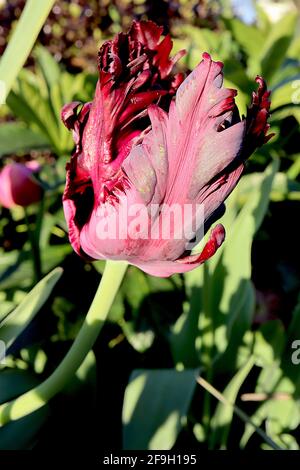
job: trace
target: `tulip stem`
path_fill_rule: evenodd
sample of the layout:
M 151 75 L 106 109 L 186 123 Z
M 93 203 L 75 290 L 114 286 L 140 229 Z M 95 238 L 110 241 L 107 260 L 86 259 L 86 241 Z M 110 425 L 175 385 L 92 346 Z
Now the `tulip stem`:
M 127 263 L 123 262 L 107 261 L 105 268 L 100 284 L 81 328 L 72 346 L 62 361 L 49 378 L 36 387 L 17 398 L 0 406 L 0 425 L 19 419 L 37 410 L 46 404 L 53 397 L 64 388 L 76 372 L 93 346 L 100 332 L 115 298 L 127 268 Z

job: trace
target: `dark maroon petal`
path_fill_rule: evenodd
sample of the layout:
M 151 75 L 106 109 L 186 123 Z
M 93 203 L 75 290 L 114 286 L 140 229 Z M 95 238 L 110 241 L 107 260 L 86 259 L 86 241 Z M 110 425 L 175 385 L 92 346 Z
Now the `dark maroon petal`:
M 167 35 L 163 40 L 156 48 L 156 54 L 153 61 L 154 65 L 158 67 L 160 74 L 163 79 L 167 77 L 171 73 L 172 69 L 178 60 L 184 55 L 185 55 L 185 51 L 179 51 L 173 58 L 169 58 L 173 45 L 170 35 Z
M 79 107 L 82 106 L 82 102 L 77 101 L 66 104 L 62 109 L 61 114 L 61 118 L 64 124 L 69 130 L 74 128 L 75 121 L 77 120 L 77 112 Z
M 167 37 L 161 41 L 162 28 L 151 22 L 134 22 L 128 33 L 120 33 L 113 39 L 105 42 L 100 49 L 98 58 L 99 78 L 93 103 L 83 104 L 76 102 L 64 106 L 61 116 L 66 127 L 72 130 L 76 148 L 71 160 L 67 167 L 67 182 L 63 198 L 66 216 L 70 230 L 70 238 L 75 250 L 79 252 L 79 235 L 82 227 L 89 220 L 95 201 L 115 200 L 114 189 L 118 192 L 126 187 L 126 179 L 121 169 L 122 163 L 129 153 L 133 145 L 140 141 L 150 128 L 150 121 L 148 115 L 148 107 L 153 103 L 159 103 L 162 108 L 168 109 L 172 98 L 183 79 L 183 74 L 173 74 L 174 66 L 183 53 L 179 53 L 173 58 L 169 58 L 173 42 Z
M 271 113 L 269 113 L 271 102 L 269 98 L 271 93 L 267 88 L 266 82 L 264 80 L 261 76 L 257 76 L 255 80 L 258 85 L 257 91 L 252 93 L 252 100 L 250 106 L 248 107 L 246 119 L 246 125 L 245 148 L 243 154 L 243 158 L 248 158 L 253 152 L 257 148 L 261 146 L 269 140 L 274 134 L 267 135 L 269 128 L 268 119 Z
M 122 138 L 122 131 L 129 123 L 141 132 L 150 124 L 149 120 L 145 121 L 147 114 L 147 109 L 150 104 L 159 102 L 162 107 L 168 108 L 172 97 L 183 80 L 183 74 L 172 75 L 172 71 L 176 63 L 185 52 L 181 51 L 173 58 L 169 58 L 172 47 L 172 42 L 169 36 L 160 41 L 163 28 L 150 21 L 134 22 L 127 34 L 120 33 L 112 40 L 105 42 L 99 52 L 99 62 L 100 88 L 103 99 L 103 110 L 105 126 L 105 146 L 108 160 L 116 158 L 116 147 L 120 147 L 117 141 Z
M 82 134 L 83 129 L 87 120 L 91 105 L 91 103 L 85 103 L 84 105 L 80 102 L 76 101 L 71 103 L 64 106 L 61 112 L 61 118 L 64 124 L 69 130 L 73 130 L 73 136 L 76 146 L 80 145 L 80 141 Z
M 129 31 L 129 35 L 135 40 L 146 46 L 150 49 L 154 50 L 158 44 L 161 37 L 163 31 L 163 27 L 159 26 L 151 21 L 142 21 L 140 22 L 134 21 Z

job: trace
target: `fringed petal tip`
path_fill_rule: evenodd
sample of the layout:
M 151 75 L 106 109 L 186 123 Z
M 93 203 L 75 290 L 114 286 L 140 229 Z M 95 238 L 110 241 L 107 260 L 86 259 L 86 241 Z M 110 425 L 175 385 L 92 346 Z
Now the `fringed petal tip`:
M 201 253 L 180 258 L 174 261 L 165 260 L 146 262 L 142 262 L 138 260 L 129 260 L 130 264 L 137 266 L 145 272 L 153 276 L 160 277 L 169 277 L 177 273 L 184 273 L 190 271 L 199 266 L 213 256 L 224 241 L 225 237 L 225 230 L 222 224 L 218 224 L 211 232 L 209 239 Z
M 267 85 L 262 76 L 256 75 L 255 81 L 258 85 L 258 89 L 252 93 L 252 98 L 250 106 L 248 108 L 246 120 L 247 124 L 247 129 L 249 152 L 252 153 L 254 149 L 261 146 L 268 141 L 275 135 L 274 133 L 267 135 L 270 126 L 268 123 L 268 119 L 270 115 L 270 109 L 271 103 L 270 99 L 271 91 L 267 89 Z
M 204 61 L 208 61 L 212 62 L 212 60 L 211 55 L 207 52 L 203 52 L 202 54 L 202 58 Z M 214 61 L 214 63 L 222 69 L 223 69 L 224 65 L 223 62 L 219 61 Z

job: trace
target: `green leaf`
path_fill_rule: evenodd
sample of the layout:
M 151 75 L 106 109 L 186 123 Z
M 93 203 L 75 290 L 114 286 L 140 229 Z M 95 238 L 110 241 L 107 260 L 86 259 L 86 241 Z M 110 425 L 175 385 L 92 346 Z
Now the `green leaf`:
M 5 290 L 15 286 L 24 287 L 24 285 L 20 281 L 24 279 L 25 281 L 25 286 L 30 286 L 32 281 L 32 273 L 33 275 L 32 264 L 28 258 L 28 253 L 24 252 L 25 251 L 19 252 L 16 250 L 6 253 L 1 253 L 0 260 L 0 289 Z
M 226 448 L 229 433 L 234 411 L 233 406 L 228 406 L 220 402 L 219 402 L 211 422 L 212 432 L 210 438 L 210 447 L 215 449 L 218 444 L 222 449 Z M 237 396 L 241 387 L 251 370 L 254 364 L 253 358 L 250 358 L 231 380 L 224 390 L 223 394 L 228 401 L 232 405 L 236 402 Z
M 295 13 L 290 13 L 281 18 L 279 21 L 274 24 L 270 32 L 259 56 L 258 56 L 261 63 L 261 75 L 269 82 L 279 68 L 286 57 L 286 54 L 293 38 L 296 24 L 297 16 Z
M 43 250 L 41 254 L 42 264 L 44 271 L 47 272 L 49 271 L 60 264 L 68 254 L 72 253 L 72 248 L 70 244 L 64 244 L 62 245 L 52 245 L 47 247 L 47 249 Z
M 29 83 L 25 78 L 25 74 L 22 73 L 18 82 L 19 88 L 15 87 L 8 97 L 7 103 L 14 115 L 21 119 L 35 131 L 42 133 L 52 146 L 55 147 L 58 131 L 56 121 L 53 116 L 52 110 L 49 103 L 45 99 L 41 97 L 40 90 L 37 85 Z
M 238 43 L 245 51 L 249 56 L 257 56 L 257 44 L 264 44 L 264 34 L 257 27 L 248 25 L 237 19 L 228 19 L 224 18 L 224 22 L 227 27 L 231 31 L 233 36 Z
M 266 426 L 268 430 L 268 434 L 272 437 L 278 436 L 286 430 L 292 430 L 296 429 L 299 425 L 300 421 L 300 414 L 299 403 L 292 396 L 291 398 L 280 400 L 276 399 L 267 401 L 267 417 Z
M 24 125 L 20 123 L 3 123 L 0 127 L 0 158 L 4 155 L 15 154 L 20 152 L 25 153 L 32 150 L 49 148 L 49 143 L 48 139 L 41 134 L 34 131 L 28 128 Z
M 298 61 L 300 56 L 300 39 L 299 35 L 296 35 L 296 36 L 293 40 L 288 50 L 287 54 L 289 58 L 292 58 Z
M 3 81 L 5 85 L 5 93 L 4 100 L 8 95 L 10 90 L 16 78 L 27 59 L 39 33 L 49 13 L 55 2 L 55 0 L 28 0 L 23 11 L 13 35 L 0 61 L 0 81 Z
M 275 88 L 272 92 L 272 110 L 276 110 L 276 108 L 289 105 L 300 103 L 300 75 L 296 75 L 291 81 L 291 79 L 280 86 Z
M 48 137 L 54 148 L 59 148 L 60 144 L 59 137 L 59 130 L 62 125 L 60 122 L 59 113 L 58 114 L 54 112 L 52 103 L 49 96 L 49 92 L 46 85 L 38 74 L 33 75 L 25 69 L 21 71 L 21 72 L 18 80 L 7 100 L 7 103 L 14 113 L 22 118 L 27 123 L 28 118 L 30 119 L 29 123 L 35 124 L 43 134 Z
M 280 442 L 280 437 L 281 433 L 287 430 L 295 430 L 299 424 L 300 420 L 299 403 L 294 399 L 295 385 L 293 381 L 283 375 L 283 371 L 274 363 L 270 366 L 265 366 L 262 370 L 258 378 L 256 389 L 256 393 L 274 394 L 274 398 L 270 398 L 262 402 L 250 419 L 258 426 L 261 426 L 263 421 L 266 420 L 266 429 L 271 438 L 283 448 L 290 448 L 284 441 Z M 242 448 L 246 446 L 254 431 L 253 427 L 247 423 L 240 444 Z M 285 397 L 280 397 L 279 394 L 287 396 Z
M 172 329 L 169 340 L 175 364 L 183 363 L 186 367 L 195 367 L 199 364 L 207 368 L 219 357 L 217 367 L 223 370 L 229 367 L 237 367 L 238 352 L 243 340 L 244 334 L 250 327 L 254 311 L 255 298 L 251 281 L 251 246 L 254 235 L 261 223 L 268 206 L 270 193 L 274 176 L 277 170 L 278 165 L 275 161 L 263 174 L 258 175 L 242 209 L 238 214 L 240 193 L 244 194 L 243 185 L 237 188 L 230 198 L 226 214 L 221 222 L 229 228 L 226 240 L 223 246 L 206 265 L 184 275 L 189 304 L 185 304 L 185 310 L 179 318 Z
M 269 17 L 265 9 L 256 2 L 255 3 L 255 7 L 257 18 L 257 23 L 260 30 L 264 33 L 269 33 L 271 26 L 271 22 Z
M 255 334 L 255 340 L 253 354 L 255 358 L 256 365 L 261 366 L 270 365 L 279 360 L 281 356 L 285 343 L 285 333 L 283 323 L 279 320 L 274 320 L 266 323 L 261 326 L 259 330 Z
M 35 56 L 44 78 L 47 84 L 49 89 L 57 83 L 59 82 L 61 74 L 60 68 L 56 61 L 45 47 L 41 46 L 37 46 L 35 49 Z
M 251 417 L 251 422 L 256 426 L 260 428 L 267 415 L 267 403 L 264 402 L 258 409 Z M 247 423 L 245 427 L 245 430 L 242 437 L 240 441 L 240 446 L 242 449 L 245 448 L 249 440 L 255 432 L 255 430 L 253 426 L 249 423 Z
M 46 301 L 51 293 L 55 285 L 63 273 L 61 268 L 56 268 L 43 279 L 28 293 L 19 306 L 10 313 L 0 324 L 0 334 L 1 340 L 5 342 L 7 348 L 9 348 L 30 322 L 39 311 Z
M 184 364 L 185 367 L 195 367 L 199 365 L 199 359 L 196 348 L 195 342 L 199 333 L 198 322 L 202 304 L 203 268 L 199 269 L 193 270 L 185 274 L 186 293 L 188 301 L 184 305 L 184 311 L 172 328 L 168 339 L 175 364 Z
M 20 450 L 31 449 L 35 442 L 39 433 L 47 418 L 49 413 L 48 404 L 45 407 L 19 420 L 10 423 L 0 428 L 0 450 Z M 37 379 L 26 371 L 20 370 L 5 370 L 0 372 L 0 404 L 4 403 L 34 387 L 38 383 Z
M 254 235 L 262 221 L 268 206 L 273 179 L 278 167 L 278 163 L 274 162 L 265 171 L 255 189 L 253 188 L 250 197 L 232 224 L 232 218 L 231 211 L 238 198 L 239 193 L 238 189 L 229 202 L 228 212 L 221 221 L 225 227 L 230 227 L 225 243 L 209 264 L 211 272 L 210 285 L 210 299 L 211 304 L 210 311 L 214 312 L 215 342 L 217 349 L 221 355 L 232 337 L 231 358 L 233 358 L 245 332 L 250 326 L 254 309 L 254 296 L 251 281 L 251 246 Z M 220 366 L 222 368 L 234 363 L 223 356 Z
M 197 370 L 185 370 L 181 372 L 170 369 L 162 369 L 160 370 L 137 370 L 132 373 L 129 383 L 126 389 L 123 408 L 123 447 L 127 450 L 143 450 L 147 449 L 152 450 L 168 450 L 172 448 L 183 425 L 189 408 L 196 384 L 196 378 Z

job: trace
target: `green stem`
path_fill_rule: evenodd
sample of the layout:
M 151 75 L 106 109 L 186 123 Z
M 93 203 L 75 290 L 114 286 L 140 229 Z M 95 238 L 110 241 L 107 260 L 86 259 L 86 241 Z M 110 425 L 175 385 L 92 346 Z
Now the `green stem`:
M 65 357 L 50 377 L 35 388 L 22 395 L 16 399 L 4 404 L 0 406 L 0 425 L 3 425 L 11 421 L 19 419 L 35 411 L 43 406 L 60 391 L 61 391 L 74 375 L 93 346 L 105 321 L 121 283 L 127 268 L 127 263 L 107 261 L 101 282 L 90 307 L 87 315 L 76 339 Z
M 233 404 L 220 392 L 202 377 L 198 377 L 197 380 L 198 384 L 204 388 L 206 392 L 213 396 L 219 401 L 226 406 L 232 408 L 234 412 L 243 422 L 252 426 L 257 434 L 274 450 L 284 450 L 273 441 L 262 429 L 255 425 L 248 415 L 237 406 Z
M 39 238 L 40 230 L 38 234 L 37 235 L 36 231 L 31 229 L 29 219 L 28 213 L 26 208 L 24 208 L 25 218 L 27 226 L 28 238 L 30 243 L 31 249 L 31 254 L 32 262 L 33 266 L 34 278 L 35 283 L 37 283 L 41 280 L 42 276 L 41 262 L 40 253 Z

